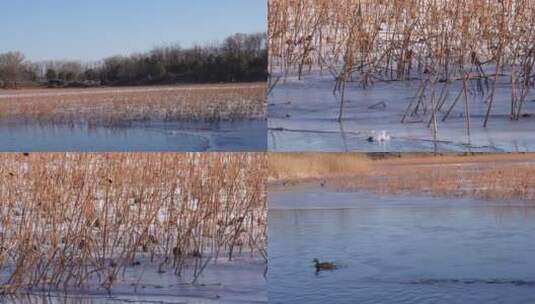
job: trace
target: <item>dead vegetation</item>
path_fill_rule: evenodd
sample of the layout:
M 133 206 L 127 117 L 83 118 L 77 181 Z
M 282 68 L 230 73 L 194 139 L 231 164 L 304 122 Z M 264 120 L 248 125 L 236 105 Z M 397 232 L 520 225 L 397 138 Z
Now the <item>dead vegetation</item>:
M 332 171 L 325 169 L 321 175 L 314 168 L 328 168 L 336 156 L 330 154 L 306 155 L 299 161 L 294 160 L 299 156 L 293 158 L 282 155 L 272 154 L 270 158 L 270 181 L 279 183 L 287 179 L 292 183 L 304 182 L 314 180 L 320 181 L 343 191 L 365 191 L 388 194 L 402 194 L 471 197 L 487 199 L 516 200 L 535 201 L 535 155 L 529 154 L 484 154 L 464 156 L 458 155 L 451 155 L 433 156 L 429 154 L 403 154 L 393 157 L 369 159 L 363 154 L 356 154 L 351 157 L 349 153 L 345 158 L 338 158 L 336 162 L 340 170 Z M 282 175 L 277 173 L 299 165 L 299 169 L 295 169 L 299 174 L 291 174 Z
M 284 77 L 293 72 L 297 72 L 299 78 L 314 69 L 331 73 L 335 82 L 333 92 L 340 100 L 339 120 L 343 119 L 346 84 L 357 83 L 365 88 L 377 82 L 414 80 L 419 83 L 415 96 L 407 106 L 401 122 L 417 117 L 436 132 L 439 119 L 446 121 L 454 107 L 461 107 L 464 114 L 468 136 L 470 131 L 470 104 L 472 100 L 485 103 L 487 109 L 482 123 L 487 127 L 495 102 L 510 102 L 510 119 L 517 120 L 524 116 L 523 110 L 535 80 L 535 2 L 528 0 L 504 0 L 500 1 L 474 0 L 451 1 L 447 0 L 400 0 L 392 1 L 372 0 L 269 0 L 269 25 L 270 75 Z M 497 88 L 502 82 L 510 87 L 510 100 L 495 100 Z M 271 79 L 269 83 L 276 84 L 279 79 Z
M 124 154 L 4 154 L 0 156 L 0 198 L 0 293 L 12 293 L 31 289 L 62 290 L 83 288 L 88 285 L 109 290 L 122 278 L 126 269 L 148 262 L 156 272 L 171 272 L 194 284 L 206 265 L 220 258 L 231 259 L 242 254 L 263 257 L 267 262 L 265 184 L 266 161 L 264 154 L 196 154 Z
M 26 90 L 0 94 L 0 117 L 3 121 L 14 122 L 53 123 L 66 123 L 70 124 L 85 123 L 103 125 L 114 125 L 137 121 L 209 121 L 256 119 L 265 117 L 266 98 L 265 93 L 266 89 L 265 84 L 254 84 L 218 85 L 208 85 L 186 86 L 109 89 L 51 90 Z
M 345 176 L 351 176 L 357 173 L 369 170 L 369 165 L 370 161 L 364 154 L 344 153 L 272 153 L 269 157 L 269 180 L 275 182 L 292 182 L 325 178 Z

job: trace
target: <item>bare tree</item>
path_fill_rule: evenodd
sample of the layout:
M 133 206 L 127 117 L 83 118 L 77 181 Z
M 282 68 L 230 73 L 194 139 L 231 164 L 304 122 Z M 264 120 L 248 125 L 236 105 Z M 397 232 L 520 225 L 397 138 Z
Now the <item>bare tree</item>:
M 2 80 L 5 88 L 12 87 L 17 88 L 17 82 L 23 70 L 24 55 L 19 52 L 10 52 L 6 53 L 0 54 L 0 77 Z

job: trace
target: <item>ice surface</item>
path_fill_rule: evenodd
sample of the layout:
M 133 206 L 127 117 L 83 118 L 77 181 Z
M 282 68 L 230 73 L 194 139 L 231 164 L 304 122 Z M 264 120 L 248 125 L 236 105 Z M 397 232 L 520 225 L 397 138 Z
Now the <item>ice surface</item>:
M 296 76 L 291 76 L 285 81 L 281 80 L 269 97 L 269 119 L 268 150 L 273 151 L 349 151 L 382 152 L 447 151 L 535 151 L 535 115 L 515 121 L 509 120 L 510 90 L 503 81 L 498 84 L 491 118 L 488 128 L 482 128 L 487 105 L 476 92 L 472 92 L 470 100 L 471 126 L 471 135 L 469 139 L 465 127 L 464 108 L 463 102 L 459 102 L 446 122 L 438 121 L 438 142 L 434 142 L 431 128 L 427 128 L 428 117 L 411 117 L 408 123 L 401 124 L 401 119 L 406 108 L 417 93 L 419 82 L 415 81 L 377 83 L 365 89 L 357 83 L 349 83 L 346 89 L 346 104 L 343 124 L 338 123 L 339 99 L 333 95 L 334 80 L 328 72 L 314 71 L 299 81 Z M 524 107 L 524 113 L 535 114 L 535 93 L 531 92 Z M 392 137 L 388 142 L 368 142 L 368 137 L 383 131 Z M 461 88 L 462 83 L 458 82 L 450 86 L 449 104 L 454 99 Z M 386 106 L 376 106 L 382 102 Z
M 182 278 L 175 276 L 172 269 L 165 273 L 157 273 L 158 265 L 145 260 L 138 266 L 129 268 L 113 287 L 110 293 L 97 286 L 87 286 L 85 290 L 55 291 L 45 291 L 33 290 L 28 293 L 16 296 L 0 298 L 1 303 L 43 303 L 51 304 L 62 303 L 66 304 L 87 303 L 101 304 L 106 303 L 197 303 L 201 304 L 208 303 L 267 303 L 266 281 L 264 274 L 266 266 L 264 260 L 260 258 L 252 258 L 245 255 L 234 259 L 230 262 L 222 257 L 215 263 L 211 262 L 202 273 L 197 283 L 192 286 L 190 277 L 184 274 Z
M 78 151 L 89 152 L 132 151 L 141 152 L 148 151 L 169 152 L 184 151 L 191 152 L 214 151 L 242 151 L 261 152 L 266 150 L 267 145 L 266 132 L 268 123 L 264 120 L 248 120 L 244 121 L 210 123 L 198 122 L 185 123 L 161 122 L 132 123 L 128 125 L 112 127 L 77 125 L 28 124 L 20 123 L 0 125 L 0 150 L 6 152 L 28 152 L 37 151 L 41 152 L 56 151 Z

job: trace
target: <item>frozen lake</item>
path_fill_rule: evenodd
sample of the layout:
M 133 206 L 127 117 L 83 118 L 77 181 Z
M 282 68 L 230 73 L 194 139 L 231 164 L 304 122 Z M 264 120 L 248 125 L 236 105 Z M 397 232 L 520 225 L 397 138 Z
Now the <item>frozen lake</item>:
M 478 201 L 470 199 L 442 199 L 438 198 L 379 196 L 374 194 L 333 192 L 306 187 L 269 192 L 269 275 L 268 295 L 271 303 L 448 303 L 535 303 L 535 204 Z M 336 262 L 338 269 L 316 273 L 312 261 L 314 259 Z
M 148 152 L 152 151 L 167 152 L 240 151 L 262 152 L 267 150 L 267 122 L 263 120 L 248 120 L 246 121 L 207 123 L 201 122 L 182 123 L 178 122 L 142 122 L 113 127 L 80 125 L 7 123 L 0 124 L 0 150 L 6 152 L 54 152 L 58 151 L 85 152 L 120 152 L 125 151 Z
M 428 117 L 411 117 L 408 123 L 401 124 L 401 119 L 406 108 L 417 92 L 419 83 L 415 81 L 377 83 L 370 87 L 364 89 L 357 83 L 349 83 L 346 89 L 346 103 L 342 125 L 337 121 L 339 110 L 339 99 L 332 95 L 334 80 L 327 71 L 322 75 L 317 72 L 312 72 L 300 81 L 294 76 L 289 77 L 286 82 L 281 81 L 268 98 L 269 102 L 268 112 L 269 124 L 268 147 L 270 151 L 284 152 L 301 151 L 329 151 L 396 152 L 453 151 L 457 152 L 472 151 L 492 152 L 535 151 L 535 114 L 513 122 L 509 118 L 509 102 L 511 93 L 507 83 L 498 83 L 492 114 L 488 128 L 482 128 L 487 106 L 475 92 L 470 101 L 471 125 L 471 135 L 469 139 L 466 133 L 463 102 L 459 102 L 446 122 L 438 121 L 438 142 L 433 142 L 432 128 L 427 128 Z M 389 142 L 382 143 L 367 142 L 367 138 L 385 130 L 392 138 Z M 535 95 L 532 91 L 527 100 L 523 111 L 529 115 L 535 113 Z M 455 98 L 461 88 L 461 83 L 451 85 L 450 102 Z M 445 105 L 443 112 L 448 109 Z

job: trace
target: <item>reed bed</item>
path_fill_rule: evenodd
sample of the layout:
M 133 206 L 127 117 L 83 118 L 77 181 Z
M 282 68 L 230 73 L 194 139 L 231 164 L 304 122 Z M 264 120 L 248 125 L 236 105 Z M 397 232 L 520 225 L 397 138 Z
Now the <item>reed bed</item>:
M 211 154 L 207 153 L 169 154 L 125 154 L 6 154 L 0 155 L 0 198 L 0 293 L 7 294 L 36 289 L 43 290 L 57 290 L 78 289 L 95 286 L 110 291 L 129 267 L 135 267 L 141 263 L 150 263 L 154 272 L 171 272 L 194 285 L 206 266 L 221 259 L 231 260 L 240 255 L 259 257 L 267 261 L 265 185 L 266 160 L 264 154 Z
M 272 153 L 269 157 L 269 182 L 277 182 L 292 183 L 314 179 L 355 175 L 356 173 L 368 170 L 370 161 L 364 154 L 348 153 Z
M 449 197 L 469 197 L 493 200 L 521 200 L 535 202 L 535 163 L 532 159 L 530 163 L 518 162 L 492 162 L 480 163 L 476 161 L 474 163 L 426 164 L 409 166 L 405 165 L 394 165 L 379 164 L 366 176 L 359 176 L 354 179 L 340 180 L 334 183 L 343 190 L 355 189 L 379 193 L 392 194 L 402 194 L 427 195 Z
M 253 84 L 215 85 L 203 85 L 193 86 L 128 88 L 114 89 L 83 89 L 75 90 L 61 89 L 12 91 L 0 94 L 0 119 L 5 121 L 51 123 L 84 123 L 104 125 L 114 125 L 137 121 L 206 121 L 211 122 L 225 120 L 239 120 L 264 118 L 266 109 L 265 84 L 255 83 Z
M 285 76 L 296 71 L 300 79 L 306 73 L 318 69 L 330 73 L 335 81 L 333 92 L 340 100 L 339 120 L 343 119 L 346 84 L 357 83 L 365 88 L 378 82 L 401 81 L 417 81 L 417 91 L 403 115 L 402 123 L 416 117 L 425 117 L 426 126 L 437 129 L 438 119 L 447 120 L 454 108 L 459 107 L 464 113 L 468 133 L 470 129 L 470 104 L 472 100 L 483 102 L 487 108 L 483 125 L 487 126 L 495 102 L 508 102 L 510 106 L 510 119 L 517 120 L 526 115 L 523 110 L 530 92 L 535 83 L 535 2 L 528 0 L 463 0 L 459 1 L 443 0 L 343 0 L 339 1 L 321 0 L 269 0 L 269 12 L 270 86 L 279 82 L 280 78 L 274 79 L 275 75 Z M 495 100 L 496 91 L 503 83 L 510 88 L 510 100 Z
M 377 157 L 367 159 L 363 153 L 359 158 L 364 158 L 360 167 L 354 163 L 358 158 L 350 160 L 338 159 L 338 166 L 345 169 L 336 174 L 325 170 L 325 175 L 319 176 L 314 169 L 308 174 L 307 178 L 295 178 L 291 180 L 293 184 L 300 182 L 320 181 L 341 191 L 366 191 L 385 194 L 399 194 L 430 195 L 450 197 L 470 197 L 495 200 L 522 200 L 535 202 L 535 156 L 530 154 L 487 154 L 463 156 L 459 155 L 452 155 L 436 156 L 420 154 L 403 154 L 398 157 L 382 159 Z M 284 157 L 270 155 L 270 166 L 277 168 L 284 168 L 288 166 L 285 162 L 294 161 Z M 315 157 L 313 167 L 327 166 L 331 161 L 327 158 Z M 271 172 L 270 176 L 272 182 L 279 182 L 284 181 Z M 301 169 L 301 176 L 305 176 L 306 166 Z M 358 169 L 350 169 L 356 165 Z M 270 172 L 276 170 L 270 167 Z

